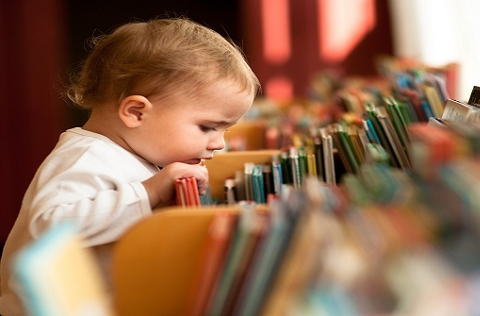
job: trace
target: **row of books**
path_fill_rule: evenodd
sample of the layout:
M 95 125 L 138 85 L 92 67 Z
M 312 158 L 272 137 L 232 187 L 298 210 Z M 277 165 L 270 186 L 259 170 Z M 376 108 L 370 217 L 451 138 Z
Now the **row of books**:
M 246 120 L 259 122 L 264 125 L 264 129 L 256 138 L 266 138 L 260 143 L 267 149 L 287 148 L 293 145 L 298 147 L 294 140 L 300 135 L 310 134 L 311 129 L 322 129 L 331 124 L 334 131 L 341 122 L 340 129 L 357 129 L 360 137 L 365 131 L 370 142 L 380 144 L 390 157 L 390 164 L 402 168 L 409 168 L 406 125 L 415 122 L 426 122 L 433 118 L 441 118 L 447 101 L 451 98 L 452 82 L 456 80 L 449 64 L 442 68 L 432 68 L 411 60 L 382 56 L 377 60 L 378 76 L 371 78 L 341 76 L 328 70 L 318 74 L 312 81 L 310 99 L 295 99 L 281 104 L 271 100 L 257 99 L 251 111 L 245 116 Z M 347 171 L 356 170 L 359 161 L 361 162 L 362 149 L 352 153 L 353 157 L 348 157 L 349 147 L 342 146 L 340 140 L 334 143 L 334 150 L 341 150 L 348 155 L 341 161 Z M 231 146 L 232 151 L 240 147 Z M 239 148 L 252 148 L 244 145 Z M 380 124 L 393 126 L 379 126 Z M 349 125 L 358 125 L 353 128 Z
M 351 187 L 327 186 L 316 178 L 308 177 L 303 188 L 271 203 L 267 212 L 256 209 L 253 202 L 240 203 L 242 210 L 238 215 L 219 211 L 210 224 L 210 234 L 204 245 L 203 255 L 195 273 L 185 315 L 280 315 L 284 314 L 305 315 L 390 315 L 396 313 L 431 315 L 458 315 L 460 310 L 469 310 L 476 305 L 474 297 L 480 293 L 477 286 L 480 255 L 468 253 L 479 240 L 480 236 L 474 228 L 457 227 L 457 235 L 445 234 L 447 224 L 444 217 L 420 194 L 424 189 L 415 178 L 409 178 L 405 172 L 385 165 L 362 166 L 362 178 L 357 181 L 369 185 L 375 185 L 366 179 L 368 173 L 377 180 L 378 193 L 367 202 L 354 203 Z M 406 183 L 412 191 L 408 198 L 399 186 L 407 190 Z M 380 187 L 388 183 L 393 187 L 387 192 Z M 436 304 L 442 302 L 441 311 Z M 461 251 L 460 245 L 469 251 Z M 459 315 L 473 315 L 466 312 Z M 353 174 L 348 177 L 361 177 Z
M 279 155 L 272 157 L 271 164 L 257 165 L 246 162 L 244 170 L 239 170 L 234 179 L 225 179 L 225 200 L 229 205 L 243 200 L 267 203 L 269 199 L 277 197 L 286 189 L 300 189 L 306 176 L 314 176 L 329 185 L 336 185 L 349 175 L 358 173 L 362 166 L 378 164 L 395 167 L 407 171 L 413 169 L 425 177 L 433 174 L 452 157 L 465 157 L 478 155 L 480 148 L 480 125 L 477 119 L 480 113 L 480 108 L 471 103 L 479 89 L 474 86 L 469 103 L 447 98 L 444 112 L 441 118 L 433 117 L 428 122 L 417 122 L 406 119 L 405 110 L 392 98 L 384 98 L 385 105 L 377 107 L 371 103 L 366 106 L 367 119 L 353 120 L 329 124 L 325 127 L 316 129 L 312 128 L 308 134 L 292 138 L 293 145 L 280 151 Z M 438 126 L 444 129 L 432 128 Z M 419 146 L 420 141 L 423 145 Z
M 397 96 L 372 98 L 356 107 L 352 102 L 337 120 L 321 126 L 290 124 L 286 130 L 291 137 L 287 147 L 267 165 L 248 164 L 226 183 L 226 200 L 239 202 L 234 189 L 237 185 L 246 192 L 259 187 L 263 179 L 263 199 L 253 190 L 243 196 L 242 211 L 238 217 L 220 212 L 212 223 L 212 234 L 205 245 L 204 256 L 196 272 L 197 277 L 192 285 L 188 315 L 277 315 L 287 313 L 305 315 L 387 315 L 394 314 L 425 315 L 475 315 L 475 297 L 480 296 L 479 283 L 480 257 L 476 248 L 480 240 L 478 222 L 480 163 L 477 158 L 480 153 L 480 125 L 476 122 L 478 97 L 472 95 L 468 102 L 451 99 L 445 94 L 439 97 L 441 108 L 423 106 L 431 112 L 420 114 L 412 103 L 397 97 L 417 84 L 425 73 L 413 72 L 406 76 L 398 76 Z M 254 205 L 268 201 L 269 212 L 256 212 Z M 329 150 L 331 164 L 325 165 L 325 150 Z M 421 86 L 435 88 L 431 80 L 438 80 L 427 75 L 429 83 Z M 453 107 L 460 104 L 465 112 L 455 113 Z M 267 192 L 277 198 L 269 200 Z M 427 88 L 420 95 L 427 97 Z M 331 180 L 326 179 L 327 169 Z
M 383 97 L 382 104 L 368 103 L 364 105 L 364 112 L 362 116 L 346 115 L 341 120 L 329 124 L 323 127 L 312 127 L 305 129 L 300 133 L 291 133 L 289 147 L 282 149 L 282 156 L 298 157 L 297 172 L 295 164 L 283 170 L 294 170 L 284 175 L 283 181 L 288 184 L 292 183 L 297 187 L 301 186 L 298 181 L 303 173 L 314 174 L 329 184 L 335 184 L 347 173 L 356 173 L 361 165 L 367 163 L 385 163 L 404 170 L 412 169 L 410 135 L 416 131 L 409 131 L 409 126 L 421 122 L 440 125 L 479 121 L 480 111 L 476 105 L 472 104 L 478 89 L 474 86 L 469 103 L 453 99 L 447 99 L 442 106 L 443 112 L 438 116 L 430 116 L 427 121 L 418 121 L 414 116 L 413 110 L 393 97 Z M 470 129 L 475 127 L 471 124 Z M 471 130 L 471 134 L 476 132 Z
M 439 173 L 434 178 L 423 168 L 414 168 L 409 172 L 381 163 L 361 165 L 357 173 L 347 174 L 338 186 L 330 186 L 316 177 L 307 176 L 300 190 L 292 190 L 269 204 L 268 212 L 256 210 L 254 202 L 242 202 L 240 215 L 219 211 L 210 225 L 210 235 L 204 246 L 202 259 L 197 268 L 189 299 L 187 315 L 250 315 L 254 314 L 277 315 L 286 311 L 303 315 L 306 310 L 327 315 L 360 315 L 406 313 L 439 314 L 435 302 L 442 301 L 442 312 L 457 314 L 460 308 L 467 310 L 475 306 L 480 258 L 475 250 L 480 238 L 476 225 L 480 218 L 478 214 L 478 180 L 480 176 L 480 164 L 476 158 L 480 133 L 476 139 L 464 139 L 453 129 L 435 126 L 423 122 L 410 125 L 411 130 L 421 128 L 412 138 L 412 163 L 417 167 L 419 160 L 431 161 L 431 169 Z M 445 146 L 445 142 L 431 142 L 428 135 L 441 139 L 452 137 L 458 148 Z M 443 153 L 436 161 L 430 155 Z M 411 301 L 412 292 L 418 299 Z
M 409 138 L 407 127 L 409 123 L 402 114 L 402 108 L 395 102 L 388 99 L 387 106 L 376 107 L 372 104 L 367 106 L 367 119 L 359 119 L 352 123 L 346 121 L 330 124 L 325 127 L 317 128 L 310 128 L 307 133 L 297 134 L 292 137 L 292 144 L 288 147 L 282 148 L 279 155 L 272 157 L 272 164 L 265 165 L 245 164 L 244 170 L 239 170 L 234 179 L 225 179 L 225 200 L 230 204 L 244 200 L 254 201 L 258 203 L 267 203 L 269 195 L 279 196 L 284 187 L 297 189 L 301 188 L 305 176 L 314 176 L 330 185 L 336 185 L 346 173 L 356 173 L 363 164 L 381 163 L 404 169 L 410 169 Z
M 253 201 L 259 203 L 266 203 L 272 198 L 278 198 L 283 192 L 292 189 L 301 189 L 305 178 L 309 176 L 315 177 L 329 185 L 336 185 L 341 182 L 348 183 L 352 181 L 351 175 L 358 174 L 361 169 L 364 176 L 368 166 L 384 166 L 394 167 L 398 166 L 390 163 L 390 157 L 404 157 L 404 161 L 399 160 L 402 164 L 397 173 L 399 178 L 404 178 L 400 170 L 409 172 L 412 170 L 426 178 L 434 177 L 442 167 L 451 161 L 480 155 L 480 126 L 477 122 L 452 119 L 443 119 L 441 125 L 423 122 L 411 123 L 402 126 L 404 139 L 402 143 L 399 137 L 395 140 L 398 146 L 395 150 L 386 151 L 381 143 L 369 142 L 374 137 L 368 137 L 366 131 L 358 128 L 353 131 L 353 126 L 347 126 L 339 124 L 331 125 L 327 128 L 323 129 L 306 143 L 299 142 L 300 146 L 281 150 L 280 154 L 272 156 L 271 163 L 257 165 L 248 161 L 244 166 L 244 170 L 238 170 L 234 178 L 225 179 L 225 204 L 232 204 L 242 201 Z M 371 186 L 366 187 L 374 192 L 378 179 L 369 176 L 364 182 L 371 181 Z M 336 175 L 337 171 L 345 172 L 339 180 Z M 446 104 L 462 102 L 449 99 Z M 379 185 L 378 188 L 387 189 L 386 185 Z M 339 165 L 346 166 L 346 170 L 338 168 Z M 398 191 L 403 185 L 399 185 L 393 192 Z M 395 155 L 400 150 L 403 156 Z M 369 191 L 365 189 L 366 193 L 361 196 L 367 196 Z M 478 108 L 470 111 L 480 111 Z M 335 153 L 334 148 L 339 149 Z
M 333 155 L 331 139 L 329 149 L 324 152 L 321 145 L 316 146 L 316 153 L 303 147 L 291 147 L 287 149 L 281 150 L 279 154 L 272 155 L 270 163 L 256 164 L 252 162 L 245 162 L 243 170 L 235 171 L 235 177 L 225 179 L 225 183 L 224 200 L 225 204 L 235 204 L 241 201 L 250 201 L 262 204 L 269 203 L 271 200 L 279 198 L 282 194 L 291 190 L 300 190 L 304 182 L 307 177 L 315 177 L 333 184 L 335 183 L 334 175 L 327 172 L 333 173 Z M 324 172 L 326 164 L 325 161 L 330 161 L 331 167 Z

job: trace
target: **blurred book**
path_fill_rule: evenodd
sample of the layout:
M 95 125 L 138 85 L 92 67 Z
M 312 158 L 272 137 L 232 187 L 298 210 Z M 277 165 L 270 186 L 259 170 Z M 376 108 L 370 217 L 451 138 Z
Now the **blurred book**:
M 190 292 L 184 315 L 195 316 L 205 315 L 208 307 L 208 303 L 213 300 L 213 296 L 218 285 L 221 271 L 225 262 L 237 221 L 237 215 L 231 213 L 219 211 L 214 216 L 209 226 L 207 239 L 204 244 L 201 258 L 196 270 L 194 280 Z
M 480 109 L 476 107 L 465 102 L 453 99 L 448 99 L 445 104 L 444 111 L 441 118 L 447 121 L 476 121 L 480 120 Z
M 114 315 L 104 284 L 92 253 L 82 245 L 82 240 L 77 234 L 76 227 L 73 222 L 64 222 L 48 230 L 41 237 L 18 252 L 12 266 L 14 278 L 24 305 L 31 316 L 63 316 L 68 315 L 75 316 L 86 315 L 107 316 Z
M 476 86 L 474 86 L 469 97 L 468 104 L 469 104 L 476 107 L 480 107 L 480 87 Z

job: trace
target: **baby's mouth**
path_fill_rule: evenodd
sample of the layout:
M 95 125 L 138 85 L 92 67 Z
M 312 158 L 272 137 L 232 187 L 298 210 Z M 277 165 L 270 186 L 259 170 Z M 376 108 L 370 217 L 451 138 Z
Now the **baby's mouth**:
M 184 161 L 184 163 L 189 164 L 195 165 L 200 163 L 204 160 L 200 159 L 189 159 L 191 160 Z

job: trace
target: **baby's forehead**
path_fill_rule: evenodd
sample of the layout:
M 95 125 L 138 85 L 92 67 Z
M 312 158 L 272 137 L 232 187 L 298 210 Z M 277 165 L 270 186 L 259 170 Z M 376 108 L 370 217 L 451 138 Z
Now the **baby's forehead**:
M 220 78 L 213 80 L 206 80 L 202 82 L 184 82 L 177 85 L 171 89 L 165 89 L 153 95 L 152 98 L 161 99 L 175 99 L 178 101 L 182 100 L 186 102 L 190 102 L 210 97 L 217 94 L 220 91 L 227 90 L 236 93 L 240 93 L 253 94 L 250 87 L 246 87 L 242 82 L 231 78 Z

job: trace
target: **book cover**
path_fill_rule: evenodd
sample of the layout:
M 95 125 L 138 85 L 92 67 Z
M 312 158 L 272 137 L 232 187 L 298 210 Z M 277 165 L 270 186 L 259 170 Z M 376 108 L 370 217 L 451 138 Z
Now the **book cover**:
M 480 109 L 464 102 L 458 100 L 452 99 L 448 99 L 445 104 L 444 111 L 441 117 L 443 120 L 452 121 L 478 121 L 480 118 Z
M 113 308 L 107 295 L 106 288 L 93 255 L 84 245 L 73 222 L 63 222 L 45 232 L 41 237 L 18 252 L 12 264 L 12 269 L 16 286 L 20 294 L 21 300 L 28 311 L 28 315 L 35 316 L 93 315 L 104 316 L 114 316 Z

